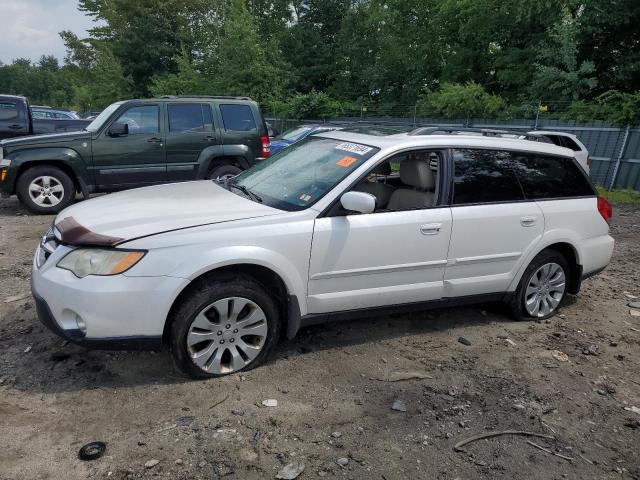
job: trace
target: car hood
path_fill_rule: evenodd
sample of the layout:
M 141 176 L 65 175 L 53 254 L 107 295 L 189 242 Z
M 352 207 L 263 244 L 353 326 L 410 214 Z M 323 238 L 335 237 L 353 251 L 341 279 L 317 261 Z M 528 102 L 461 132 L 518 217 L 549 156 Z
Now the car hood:
M 115 245 L 138 238 L 165 232 L 209 224 L 280 214 L 282 211 L 253 201 L 245 197 L 229 191 L 209 180 L 169 184 L 135 189 L 106 195 L 76 204 L 62 211 L 54 222 L 63 242 L 75 245 Z
M 82 131 L 66 132 L 62 133 L 34 135 L 16 138 L 7 139 L 0 141 L 0 146 L 7 148 L 35 145 L 56 143 L 61 142 L 68 142 L 72 140 L 89 139 L 91 134 L 87 131 L 83 130 Z

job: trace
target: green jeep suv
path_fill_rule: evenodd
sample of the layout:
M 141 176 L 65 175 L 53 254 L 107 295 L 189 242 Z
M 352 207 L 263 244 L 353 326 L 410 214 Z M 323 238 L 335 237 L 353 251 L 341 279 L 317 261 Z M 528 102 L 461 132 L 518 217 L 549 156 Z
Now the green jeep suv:
M 265 122 L 257 103 L 246 97 L 196 96 L 187 97 L 165 96 L 160 98 L 122 101 L 110 105 L 84 130 L 59 134 L 33 136 L 0 141 L 0 191 L 3 196 L 15 194 L 32 211 L 40 213 L 56 213 L 72 203 L 79 192 L 86 198 L 90 193 L 111 191 L 170 182 L 231 177 L 268 156 L 270 145 Z

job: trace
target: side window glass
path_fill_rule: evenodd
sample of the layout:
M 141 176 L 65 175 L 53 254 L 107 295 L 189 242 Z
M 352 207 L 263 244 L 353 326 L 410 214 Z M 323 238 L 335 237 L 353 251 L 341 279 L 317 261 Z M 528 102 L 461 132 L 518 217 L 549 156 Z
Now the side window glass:
M 352 190 L 372 194 L 376 199 L 376 212 L 387 211 L 399 211 L 430 208 L 435 206 L 437 195 L 438 175 L 438 168 L 442 157 L 439 152 L 422 150 L 408 152 L 396 155 L 375 166 L 364 179 L 355 186 Z
M 256 130 L 257 128 L 251 109 L 248 105 L 235 105 L 230 104 L 226 105 L 220 105 L 221 112 L 225 129 L 228 131 L 233 131 L 242 132 Z
M 564 137 L 564 146 L 574 151 L 580 152 L 582 150 L 581 149 L 574 140 L 569 137 Z
M 150 134 L 159 133 L 159 107 L 156 105 L 146 105 L 133 107 L 124 112 L 116 121 L 115 123 L 122 124 L 128 123 L 129 135 L 146 134 Z
M 524 199 L 523 193 L 510 163 L 510 153 L 504 151 L 463 149 L 465 150 L 454 150 L 453 154 L 454 164 L 454 193 L 453 204 L 457 205 L 516 201 L 520 201 Z
M 591 196 L 595 195 L 593 188 L 578 166 L 570 158 L 539 156 L 531 154 L 513 154 L 513 165 L 521 184 L 528 199 L 545 199 L 569 197 Z
M 201 132 L 205 130 L 204 107 L 209 105 L 193 104 L 168 104 L 169 126 L 169 130 L 172 132 Z
M 7 121 L 17 119 L 19 115 L 18 107 L 15 103 L 5 102 L 0 102 L 0 121 Z

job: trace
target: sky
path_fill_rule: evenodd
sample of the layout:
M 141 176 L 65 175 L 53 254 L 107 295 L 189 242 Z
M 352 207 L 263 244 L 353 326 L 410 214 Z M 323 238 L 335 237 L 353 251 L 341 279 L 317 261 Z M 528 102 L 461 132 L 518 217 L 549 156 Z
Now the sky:
M 86 31 L 95 25 L 92 20 L 77 9 L 78 0 L 0 0 L 0 16 L 2 26 L 0 42 L 0 61 L 4 63 L 10 63 L 13 59 L 23 57 L 36 60 L 43 54 L 51 54 L 62 60 L 65 55 L 64 45 L 58 33 L 63 30 L 71 30 L 82 38 L 86 36 Z

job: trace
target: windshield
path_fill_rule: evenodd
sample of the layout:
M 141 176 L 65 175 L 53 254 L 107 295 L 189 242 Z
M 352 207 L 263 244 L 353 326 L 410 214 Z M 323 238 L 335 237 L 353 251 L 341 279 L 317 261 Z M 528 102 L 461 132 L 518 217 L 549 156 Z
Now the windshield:
M 114 111 L 118 109 L 118 107 L 124 103 L 123 101 L 112 104 L 103 110 L 85 129 L 86 130 L 91 132 L 95 132 L 99 130 L 102 126 L 108 119 Z
M 258 195 L 264 202 L 272 207 L 290 211 L 305 209 L 319 200 L 348 175 L 380 150 L 366 145 L 312 136 L 255 165 L 235 178 L 234 183 Z
M 297 127 L 299 128 L 294 128 L 287 131 L 280 135 L 278 139 L 286 140 L 289 141 L 294 142 L 298 140 L 305 134 L 311 130 L 311 127 Z

